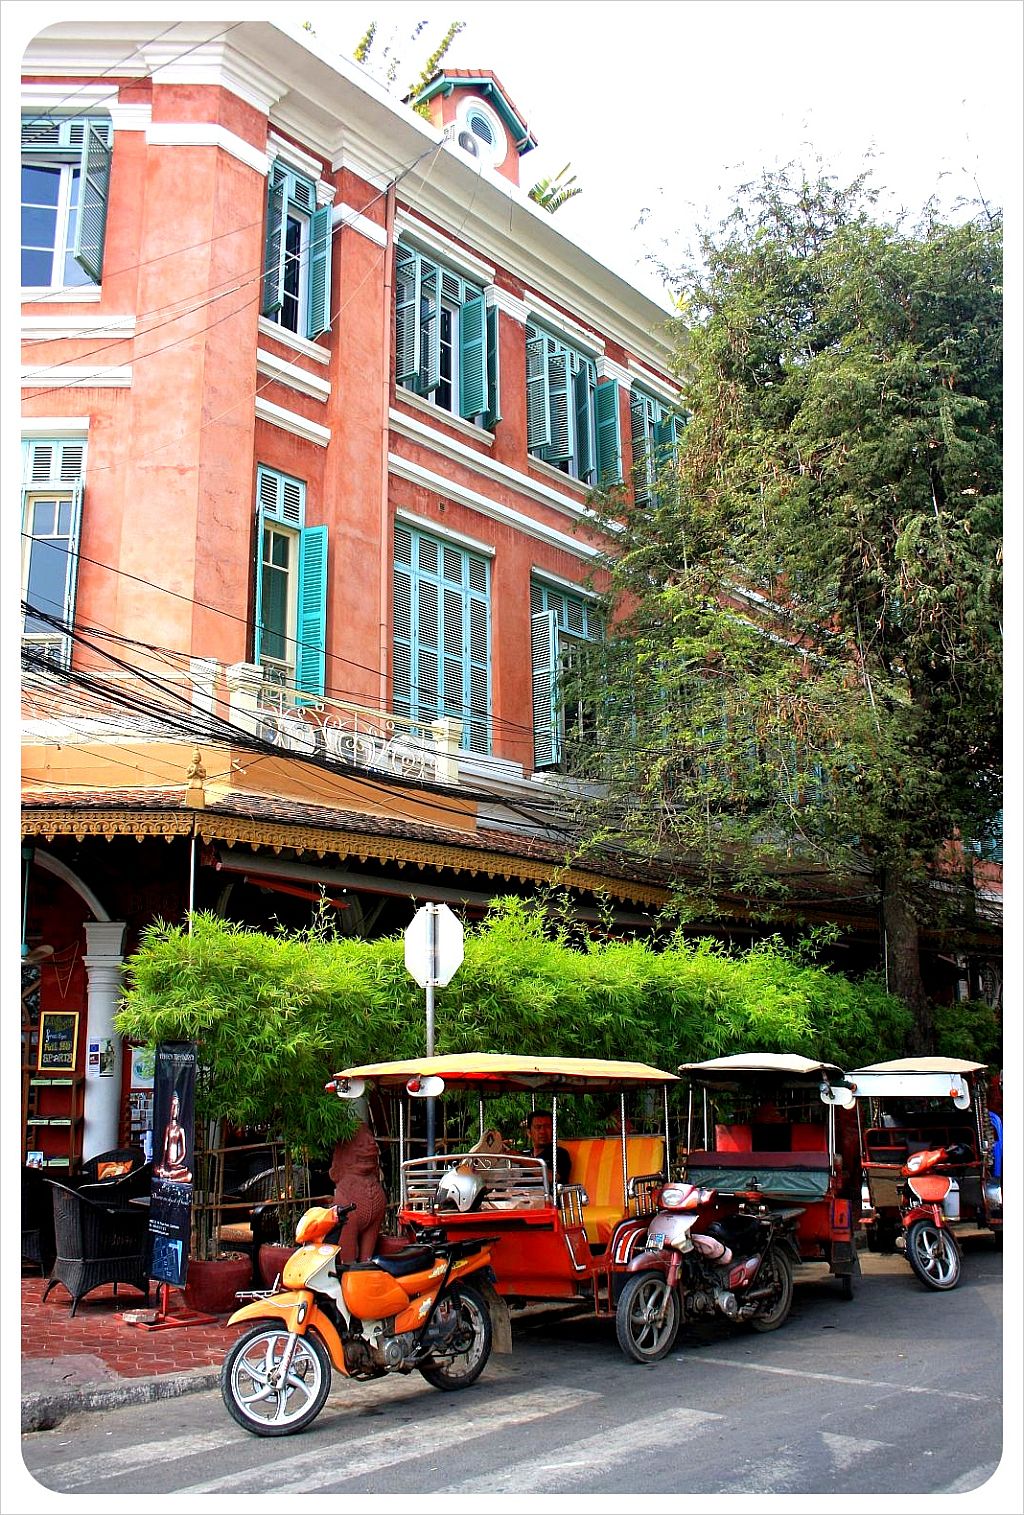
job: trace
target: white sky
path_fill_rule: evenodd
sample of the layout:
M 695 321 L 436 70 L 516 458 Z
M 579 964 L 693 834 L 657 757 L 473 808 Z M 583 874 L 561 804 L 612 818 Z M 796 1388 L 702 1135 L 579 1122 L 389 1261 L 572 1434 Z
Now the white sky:
M 350 53 L 371 18 L 380 24 L 374 56 L 391 36 L 403 62 L 399 82 L 410 83 L 453 19 L 468 23 L 443 61 L 454 67 L 492 67 L 534 131 L 540 145 L 522 161 L 525 186 L 570 162 L 585 192 L 558 211 L 558 225 L 653 295 L 662 287 L 644 255 L 669 247 L 677 259 L 708 208 L 716 220 L 729 209 L 729 191 L 764 168 L 820 156 L 827 172 L 849 180 L 873 152 L 876 181 L 912 211 L 937 191 L 946 206 L 980 189 L 990 204 L 1019 199 L 1021 172 L 1022 7 L 1013 0 L 765 0 L 665 0 L 635 3 L 534 0 L 374 5 L 372 0 L 340 4 L 296 4 L 285 8 L 289 18 L 310 21 L 320 45 Z M 416 44 L 408 40 L 418 19 L 431 22 Z M 637 222 L 646 207 L 651 215 L 638 233 Z

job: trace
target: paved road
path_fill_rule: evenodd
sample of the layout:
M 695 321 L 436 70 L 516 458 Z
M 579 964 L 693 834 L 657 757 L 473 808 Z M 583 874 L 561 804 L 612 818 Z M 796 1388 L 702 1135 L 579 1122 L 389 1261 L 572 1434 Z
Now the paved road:
M 792 1316 L 783 1330 L 765 1336 L 739 1332 L 722 1322 L 689 1332 L 666 1361 L 641 1368 L 624 1360 L 608 1324 L 545 1317 L 519 1323 L 512 1357 L 494 1357 L 477 1386 L 460 1394 L 440 1394 L 415 1375 L 372 1384 L 337 1385 L 317 1423 L 298 1438 L 254 1439 L 234 1424 L 214 1393 L 79 1417 L 22 1439 L 27 1468 L 47 1490 L 109 1497 L 174 1493 L 187 1510 L 222 1507 L 223 1495 L 276 1495 L 282 1509 L 293 1494 L 409 1495 L 468 1496 L 507 1495 L 510 1510 L 531 1493 L 922 1496 L 976 1490 L 995 1472 L 1001 1456 L 1001 1413 L 991 1397 L 1001 1383 L 1001 1258 L 989 1238 L 978 1238 L 966 1252 L 963 1285 L 948 1295 L 923 1290 L 901 1259 L 866 1256 L 856 1299 L 846 1304 L 821 1270 L 802 1270 Z M 984 1496 L 958 1503 L 992 1512 L 1021 1508 L 999 1500 L 1009 1474 L 1005 1467 Z

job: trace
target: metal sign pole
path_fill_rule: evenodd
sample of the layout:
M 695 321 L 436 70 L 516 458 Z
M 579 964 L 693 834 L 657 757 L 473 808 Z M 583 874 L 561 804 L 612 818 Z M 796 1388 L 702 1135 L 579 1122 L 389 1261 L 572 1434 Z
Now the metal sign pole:
M 426 1055 L 431 1058 L 434 1053 L 435 982 L 438 972 L 438 926 L 436 905 L 428 903 L 428 938 L 428 968 L 425 992 L 426 1002 Z M 428 1158 L 435 1156 L 435 1100 L 429 1097 L 426 1102 L 426 1150 Z

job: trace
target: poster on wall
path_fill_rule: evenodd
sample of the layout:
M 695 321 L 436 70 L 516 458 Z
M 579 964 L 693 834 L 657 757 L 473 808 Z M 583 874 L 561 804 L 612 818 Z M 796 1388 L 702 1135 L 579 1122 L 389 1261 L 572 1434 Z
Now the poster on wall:
M 196 1065 L 196 1043 L 160 1043 L 156 1049 L 153 1102 L 153 1162 L 149 1227 L 152 1249 L 151 1278 L 180 1287 L 186 1282 L 190 1239 L 193 1190 L 194 1150 L 194 1104 Z
M 78 1012 L 43 1011 L 40 1018 L 37 1071 L 60 1071 L 73 1072 L 76 1065 L 79 1018 Z

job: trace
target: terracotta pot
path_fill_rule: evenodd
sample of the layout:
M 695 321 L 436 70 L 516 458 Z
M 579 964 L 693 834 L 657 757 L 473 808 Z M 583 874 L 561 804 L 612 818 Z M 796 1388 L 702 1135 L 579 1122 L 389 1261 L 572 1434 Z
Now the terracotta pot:
M 279 1273 L 283 1271 L 285 1263 L 296 1250 L 294 1245 L 265 1243 L 260 1246 L 258 1256 L 258 1271 L 263 1287 L 272 1287 Z
M 188 1308 L 211 1314 L 225 1314 L 234 1310 L 238 1304 L 235 1296 L 237 1291 L 250 1289 L 253 1281 L 249 1258 L 189 1261 L 183 1300 Z

